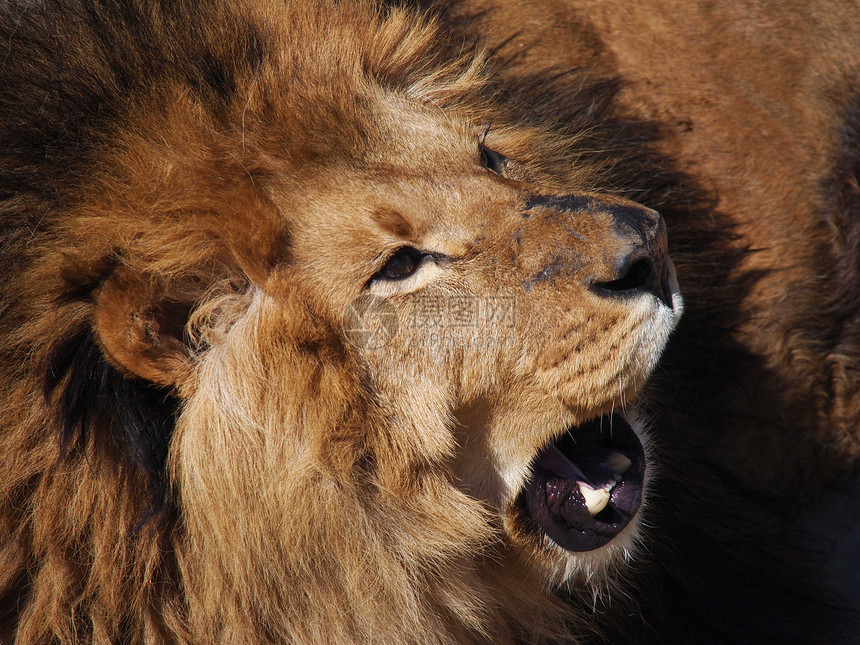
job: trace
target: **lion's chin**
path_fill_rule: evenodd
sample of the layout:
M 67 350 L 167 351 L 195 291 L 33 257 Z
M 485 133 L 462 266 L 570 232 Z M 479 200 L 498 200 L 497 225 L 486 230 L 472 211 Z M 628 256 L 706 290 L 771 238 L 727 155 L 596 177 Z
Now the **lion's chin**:
M 600 417 L 570 430 L 542 450 L 534 462 L 531 475 L 520 496 L 520 502 L 535 528 L 565 550 L 575 552 L 591 551 L 605 546 L 623 531 L 636 515 L 642 502 L 646 463 L 645 451 L 639 437 L 627 421 L 619 413 Z

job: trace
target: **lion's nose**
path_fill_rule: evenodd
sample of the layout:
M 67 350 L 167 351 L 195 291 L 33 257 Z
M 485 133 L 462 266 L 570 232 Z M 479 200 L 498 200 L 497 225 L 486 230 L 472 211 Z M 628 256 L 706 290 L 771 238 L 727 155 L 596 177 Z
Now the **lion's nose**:
M 668 243 L 665 222 L 658 212 L 631 201 L 590 193 L 562 195 L 532 195 L 526 201 L 522 216 L 529 219 L 533 210 L 540 209 L 547 213 L 546 219 L 558 223 L 580 243 L 591 246 L 594 272 L 586 278 L 586 284 L 594 293 L 607 297 L 620 297 L 651 293 L 667 306 L 672 307 L 674 270 L 667 252 Z M 544 268 L 537 279 L 551 272 Z M 564 241 L 569 244 L 569 236 L 563 236 Z M 584 248 L 575 244 L 571 248 Z
M 668 247 L 666 227 L 662 217 L 655 211 L 638 205 L 614 204 L 606 209 L 614 221 L 613 235 L 617 244 L 614 262 L 608 268 L 615 273 L 591 284 L 596 293 L 612 297 L 635 295 L 646 292 L 652 294 L 668 306 L 672 307 L 670 280 L 671 263 L 668 258 Z

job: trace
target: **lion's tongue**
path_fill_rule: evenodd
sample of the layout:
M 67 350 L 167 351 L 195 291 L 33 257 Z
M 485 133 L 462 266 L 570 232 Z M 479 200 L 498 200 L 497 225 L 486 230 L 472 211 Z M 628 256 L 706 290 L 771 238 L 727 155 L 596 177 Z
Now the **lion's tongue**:
M 559 476 L 568 479 L 572 479 L 584 482 L 589 482 L 589 478 L 583 473 L 579 467 L 568 459 L 558 448 L 554 442 L 541 452 L 536 461 L 538 465 Z

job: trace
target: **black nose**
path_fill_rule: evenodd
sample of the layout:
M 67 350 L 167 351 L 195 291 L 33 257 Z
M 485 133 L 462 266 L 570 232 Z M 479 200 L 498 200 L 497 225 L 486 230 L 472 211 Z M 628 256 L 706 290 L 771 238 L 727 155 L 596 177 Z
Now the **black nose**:
M 667 251 L 668 243 L 665 223 L 659 213 L 641 206 L 629 204 L 611 204 L 606 209 L 615 221 L 614 235 L 619 246 L 614 265 L 614 275 L 610 279 L 592 283 L 592 287 L 595 292 L 606 296 L 629 296 L 641 293 L 651 293 L 668 306 L 672 307 L 669 272 L 670 268 Z

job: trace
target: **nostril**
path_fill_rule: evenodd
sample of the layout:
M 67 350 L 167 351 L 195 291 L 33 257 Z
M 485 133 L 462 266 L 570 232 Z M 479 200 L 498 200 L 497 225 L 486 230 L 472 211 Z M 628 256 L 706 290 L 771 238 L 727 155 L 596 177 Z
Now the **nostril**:
M 640 291 L 648 288 L 653 269 L 652 263 L 647 259 L 642 258 L 634 262 L 623 269 L 619 277 L 614 280 L 605 282 L 597 282 L 593 284 L 593 288 L 599 292 L 607 294 L 620 295 L 631 292 Z

